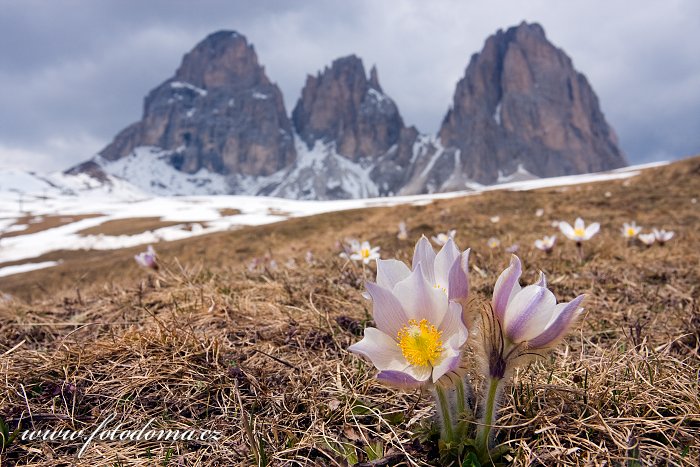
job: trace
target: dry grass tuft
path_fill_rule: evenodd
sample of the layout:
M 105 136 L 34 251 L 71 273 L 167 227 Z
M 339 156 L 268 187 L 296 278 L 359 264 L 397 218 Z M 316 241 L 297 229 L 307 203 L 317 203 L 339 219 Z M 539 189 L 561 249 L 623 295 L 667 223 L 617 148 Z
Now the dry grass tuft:
M 403 394 L 376 384 L 372 366 L 346 351 L 371 320 L 371 305 L 361 297 L 363 278 L 375 274 L 338 259 L 335 242 L 347 236 L 364 237 L 382 246 L 383 257 L 411 258 L 413 242 L 401 242 L 395 237 L 398 220 L 406 220 L 412 238 L 457 227 L 459 245 L 473 248 L 471 279 L 475 308 L 489 298 L 494 281 L 509 259 L 502 248 L 518 241 L 527 283 L 543 268 L 558 299 L 568 300 L 578 293 L 587 293 L 586 314 L 578 328 L 554 353 L 519 372 L 505 391 L 497 441 L 509 445 L 514 465 L 697 465 L 700 461 L 700 407 L 699 208 L 691 203 L 700 179 L 700 160 L 696 158 L 622 181 L 519 193 L 496 192 L 427 206 L 355 211 L 293 220 L 277 225 L 225 233 L 157 247 L 165 266 L 158 277 L 135 268 L 130 250 L 66 263 L 60 271 L 38 271 L 0 284 L 17 297 L 0 305 L 0 415 L 11 427 L 91 430 L 112 413 L 126 430 L 140 428 L 153 418 L 155 428 L 221 431 L 219 441 L 141 442 L 96 441 L 77 459 L 82 442 L 16 441 L 2 455 L 2 465 L 351 465 L 435 465 L 436 445 L 430 435 L 431 399 L 418 393 Z M 577 215 L 602 224 L 602 233 L 585 245 L 587 258 L 580 264 L 573 246 L 560 237 L 557 250 L 549 257 L 531 247 L 533 239 L 551 231 L 552 219 L 572 220 Z M 658 226 L 675 230 L 678 236 L 664 247 L 627 246 L 618 231 L 623 221 L 634 220 L 646 227 Z M 267 254 L 278 266 L 262 261 L 252 273 L 245 267 L 251 259 Z M 484 243 L 490 236 L 500 237 L 503 247 L 490 251 Z M 305 263 L 305 251 L 313 250 L 314 264 Z M 540 219 L 533 214 L 540 206 L 547 214 Z M 497 225 L 490 222 L 492 214 L 502 217 Z

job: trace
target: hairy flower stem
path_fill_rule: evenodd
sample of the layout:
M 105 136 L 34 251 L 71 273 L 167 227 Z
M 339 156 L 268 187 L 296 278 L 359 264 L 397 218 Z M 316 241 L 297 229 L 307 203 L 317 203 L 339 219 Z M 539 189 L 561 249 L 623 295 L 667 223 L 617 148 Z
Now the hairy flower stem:
M 477 451 L 482 459 L 488 457 L 489 447 L 489 442 L 492 426 L 495 420 L 497 408 L 497 397 L 500 385 L 504 378 L 490 377 L 487 383 L 487 399 L 482 421 L 477 433 L 476 442 Z
M 438 385 L 434 389 L 434 396 L 439 411 L 441 423 L 441 439 L 448 443 L 456 440 L 449 402 L 444 388 Z

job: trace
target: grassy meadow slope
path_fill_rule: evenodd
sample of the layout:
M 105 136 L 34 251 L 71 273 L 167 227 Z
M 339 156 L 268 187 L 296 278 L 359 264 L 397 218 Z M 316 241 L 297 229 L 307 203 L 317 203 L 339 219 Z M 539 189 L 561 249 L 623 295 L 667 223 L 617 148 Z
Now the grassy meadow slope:
M 0 457 L 2 465 L 252 465 L 265 462 L 274 465 L 434 465 L 435 445 L 428 432 L 432 402 L 427 394 L 398 392 L 375 383 L 373 367 L 344 349 L 361 338 L 363 327 L 371 321 L 371 304 L 361 297 L 364 277 L 374 279 L 373 266 L 364 270 L 339 258 L 337 242 L 352 236 L 381 246 L 382 257 L 409 261 L 416 238 L 455 228 L 459 247 L 471 249 L 471 306 L 477 309 L 489 301 L 493 283 L 510 260 L 505 248 L 517 242 L 524 267 L 523 281 L 534 282 L 540 269 L 547 273 L 551 288 L 561 302 L 586 292 L 584 320 L 555 352 L 520 373 L 506 390 L 496 441 L 508 445 L 514 465 L 697 465 L 700 461 L 700 203 L 700 157 L 645 171 L 630 179 L 523 192 L 493 191 L 469 197 L 436 201 L 429 205 L 366 209 L 327 214 L 156 245 L 163 267 L 158 275 L 136 268 L 132 255 L 143 248 L 113 251 L 52 253 L 66 261 L 54 268 L 0 278 L 0 289 L 16 298 L 0 303 L 0 416 L 13 427 L 92 429 L 113 412 L 130 429 L 139 428 L 154 417 L 156 427 L 221 430 L 219 442 L 94 442 L 79 459 L 75 456 L 82 442 L 14 441 Z M 585 244 L 586 259 L 580 263 L 574 245 L 560 235 L 554 253 L 548 256 L 532 247 L 533 240 L 554 232 L 552 220 L 573 221 L 576 216 L 601 223 L 601 233 Z M 664 247 L 629 246 L 619 233 L 623 222 L 632 220 L 643 226 L 673 229 L 677 235 Z M 267 255 L 278 264 L 247 269 L 251 260 Z M 397 240 L 397 223 L 403 219 L 409 227 L 409 241 Z M 490 250 L 486 244 L 488 237 L 499 237 L 502 246 Z M 304 260 L 307 250 L 313 252 L 313 263 Z

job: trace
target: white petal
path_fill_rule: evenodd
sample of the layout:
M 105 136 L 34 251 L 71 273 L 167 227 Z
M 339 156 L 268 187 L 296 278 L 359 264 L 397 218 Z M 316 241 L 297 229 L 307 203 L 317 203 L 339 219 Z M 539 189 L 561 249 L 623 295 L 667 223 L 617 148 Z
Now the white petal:
M 461 347 L 466 341 L 468 337 L 468 331 L 462 319 L 463 314 L 461 305 L 455 302 L 450 302 L 448 311 L 445 315 L 441 323 L 437 326 L 442 335 L 443 340 L 449 340 L 456 336 L 457 338 L 457 347 Z
M 456 343 L 457 343 L 457 336 L 452 336 L 454 337 L 445 343 L 445 349 L 443 352 L 442 359 L 439 364 L 432 369 L 432 381 L 434 383 L 441 377 L 448 372 L 456 369 L 459 365 L 461 358 L 461 351 Z
M 397 298 L 401 304 L 404 311 L 409 319 L 415 319 L 419 321 L 425 319 L 435 326 L 441 323 L 448 306 L 448 297 L 444 292 L 434 287 L 425 280 L 422 263 L 411 274 L 408 278 L 396 284 L 394 288 L 393 293 Z
M 364 330 L 364 337 L 361 341 L 350 346 L 348 350 L 366 357 L 371 360 L 375 367 L 380 370 L 402 370 L 406 367 L 407 363 L 396 341 L 376 328 L 369 327 Z
M 524 288 L 516 295 L 508 305 L 505 315 L 504 324 L 505 334 L 514 342 L 522 342 L 533 338 L 542 333 L 552 318 L 556 304 L 556 300 L 552 292 L 545 288 L 535 285 L 531 285 Z
M 436 255 L 430 243 L 426 237 L 422 236 L 417 243 L 415 247 L 412 264 L 412 269 L 415 270 L 420 262 L 423 266 L 423 270 L 426 278 L 431 285 L 435 285 L 434 268 L 435 259 Z
M 575 221 L 574 227 L 576 230 L 580 230 L 578 229 L 584 230 L 585 228 L 585 224 L 582 218 L 578 217 Z
M 409 276 L 411 271 L 405 263 L 394 259 L 386 260 L 380 260 L 377 261 L 377 284 L 391 291 L 395 285 Z
M 448 240 L 435 257 L 434 268 L 435 283 L 443 287 L 447 288 L 448 284 L 449 272 L 454 263 L 455 259 L 461 255 L 453 240 L 450 237 Z
M 594 236 L 596 234 L 597 234 L 600 228 L 600 224 L 598 223 L 594 223 L 590 225 L 585 229 L 584 239 L 587 240 Z
M 366 284 L 367 290 L 371 297 L 373 302 L 373 317 L 378 329 L 391 337 L 396 337 L 400 329 L 407 324 L 409 319 L 406 315 L 400 303 L 390 290 L 368 281 Z
M 560 232 L 561 231 L 567 238 L 576 240 L 576 235 L 574 229 L 571 225 L 566 222 L 563 221 L 559 223 Z

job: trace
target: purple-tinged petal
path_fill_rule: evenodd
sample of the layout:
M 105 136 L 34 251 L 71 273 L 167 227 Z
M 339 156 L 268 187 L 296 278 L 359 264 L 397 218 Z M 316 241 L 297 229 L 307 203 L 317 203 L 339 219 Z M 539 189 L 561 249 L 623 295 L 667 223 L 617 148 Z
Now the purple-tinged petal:
M 582 218 L 576 218 L 574 226 L 575 230 L 585 230 L 585 224 Z
M 442 320 L 448 306 L 448 300 L 447 295 L 441 290 L 436 288 L 431 284 L 427 282 L 423 271 L 424 267 L 421 262 L 408 278 L 396 284 L 393 291 L 394 296 L 397 298 L 408 318 L 418 320 L 425 319 L 434 325 L 438 325 Z
M 506 310 L 504 320 L 504 326 L 505 333 L 509 340 L 516 343 L 532 339 L 543 332 L 553 315 L 556 303 L 555 297 L 548 289 L 535 285 L 531 285 L 522 289 L 509 303 Z
M 447 373 L 458 368 L 461 362 L 462 356 L 460 348 L 458 344 L 459 336 L 455 335 L 445 343 L 445 349 L 443 353 L 442 359 L 439 364 L 432 369 L 432 380 L 434 384 L 438 379 Z
M 378 373 L 376 378 L 379 382 L 387 385 L 404 389 L 413 389 L 423 385 L 425 381 L 419 381 L 417 380 L 407 373 L 395 370 L 386 370 Z
M 582 309 L 579 305 L 585 297 L 585 295 L 580 295 L 568 303 L 561 303 L 556 306 L 555 317 L 541 334 L 528 341 L 529 348 L 544 348 L 557 341 L 568 331 L 571 325 L 579 315 Z
M 347 349 L 351 352 L 359 354 L 369 359 L 378 370 L 399 370 L 405 368 L 407 363 L 396 341 L 380 330 L 370 327 L 364 329 L 364 338 Z
M 388 290 L 372 282 L 366 282 L 366 288 L 373 301 L 373 315 L 377 328 L 389 336 L 393 338 L 397 336 L 400 329 L 407 324 L 409 319 L 403 309 L 400 303 L 394 295 Z
M 447 242 L 443 246 L 435 257 L 434 267 L 435 283 L 443 287 L 447 287 L 450 270 L 456 258 L 457 258 L 461 255 L 452 238 L 448 238 Z
M 509 267 L 503 271 L 497 280 L 494 289 L 492 303 L 493 310 L 497 318 L 503 323 L 507 306 L 510 301 L 521 289 L 518 281 L 521 275 L 522 269 L 520 260 L 516 255 L 512 255 Z
M 405 263 L 394 259 L 384 260 L 379 259 L 377 262 L 377 284 L 391 291 L 395 285 L 409 276 L 411 271 Z
M 539 278 L 538 282 L 535 285 L 545 288 L 547 287 L 547 284 L 545 275 L 543 271 L 540 271 Z
M 465 300 L 468 298 L 469 290 L 469 283 L 468 272 L 469 268 L 468 264 L 470 252 L 470 249 L 469 248 L 457 257 L 450 268 L 448 279 L 448 298 L 451 300 Z
M 456 345 L 457 347 L 461 347 L 466 341 L 468 337 L 468 330 L 462 319 L 462 307 L 459 303 L 450 301 L 448 310 L 441 323 L 437 326 L 442 335 L 443 340 L 450 340 L 456 335 L 458 339 Z
M 412 265 L 413 271 L 417 268 L 419 263 L 423 265 L 423 270 L 426 278 L 431 285 L 431 286 L 435 284 L 435 280 L 434 267 L 436 255 L 428 239 L 424 236 L 422 236 L 417 243 L 415 247 Z

